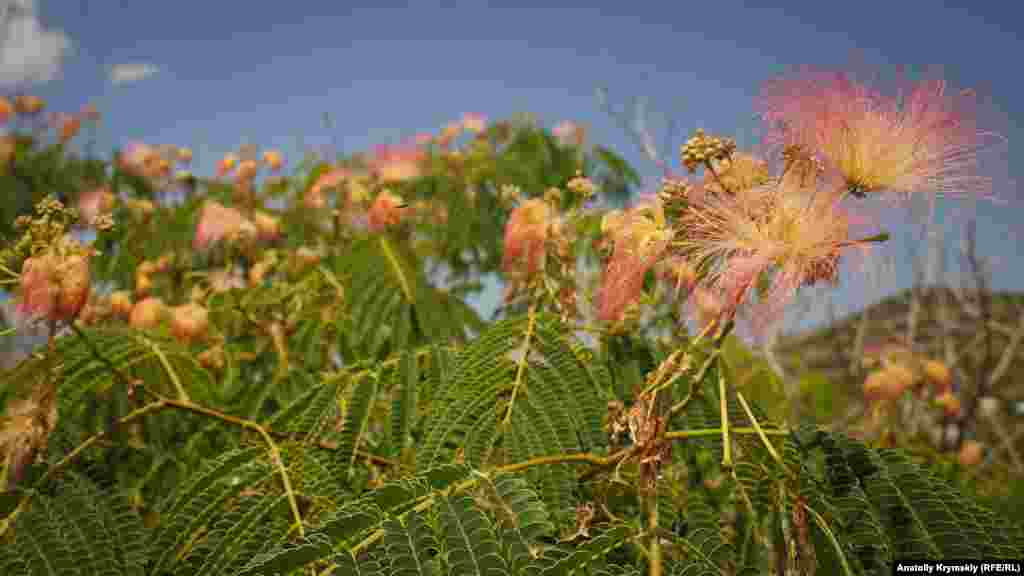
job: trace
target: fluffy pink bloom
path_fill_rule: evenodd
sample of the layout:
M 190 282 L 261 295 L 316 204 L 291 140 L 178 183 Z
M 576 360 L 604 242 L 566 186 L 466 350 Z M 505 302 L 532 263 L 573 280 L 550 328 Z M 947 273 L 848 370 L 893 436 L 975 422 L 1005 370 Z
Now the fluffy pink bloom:
M 799 145 L 812 154 L 820 154 L 829 166 L 841 174 L 848 189 L 859 194 L 887 191 L 904 195 L 916 192 L 990 196 L 992 180 L 977 174 L 979 152 L 995 141 L 992 134 L 978 131 L 975 120 L 975 99 L 972 92 L 951 93 L 944 81 L 928 81 L 911 84 L 897 95 L 885 95 L 842 74 L 805 69 L 794 75 L 769 82 L 763 88 L 760 102 L 761 114 L 772 130 L 770 138 L 778 146 Z
M 585 129 L 581 126 L 571 121 L 563 120 L 552 129 L 552 133 L 562 146 L 582 146 L 585 140 Z
M 532 199 L 524 202 L 513 210 L 506 225 L 504 238 L 503 269 L 509 276 L 529 276 L 535 274 L 542 268 L 545 255 L 545 243 L 548 236 L 548 229 L 554 215 L 550 206 L 541 199 Z
M 639 298 L 646 273 L 662 256 L 667 248 L 671 235 L 665 227 L 664 215 L 660 204 L 656 200 L 643 203 L 623 213 L 611 213 L 602 223 L 602 231 L 612 239 L 614 246 L 611 258 L 604 273 L 602 284 L 598 292 L 597 315 L 601 321 L 614 322 L 620 319 L 628 306 Z
M 691 309 L 691 315 L 696 318 L 699 326 L 698 330 L 703 330 L 707 325 L 713 321 L 721 318 L 727 311 L 726 300 L 722 297 L 717 295 L 711 290 L 699 285 L 694 288 L 688 303 Z
M 257 231 L 253 223 L 248 220 L 236 209 L 224 206 L 214 201 L 207 201 L 200 214 L 193 245 L 195 250 L 204 250 L 223 239 L 229 239 L 245 234 L 256 236 Z
M 23 265 L 20 284 L 20 293 L 21 299 L 18 305 L 18 312 L 25 317 L 62 321 L 70 320 L 76 317 L 88 299 L 91 287 L 89 253 L 82 250 L 74 243 L 62 249 L 52 248 L 44 253 L 27 259 Z
M 457 122 L 451 122 L 442 127 L 440 136 L 438 138 L 438 144 L 443 147 L 448 147 L 452 142 L 462 132 L 463 128 L 462 124 Z
M 691 262 L 708 264 L 708 275 L 702 279 L 702 285 L 725 298 L 728 313 L 733 314 L 741 304 L 754 295 L 760 279 L 765 278 L 770 281 L 752 309 L 754 329 L 759 332 L 778 319 L 785 306 L 801 285 L 811 285 L 823 280 L 837 282 L 840 256 L 848 247 L 865 245 L 850 240 L 852 226 L 859 223 L 842 210 L 836 196 L 823 192 L 773 184 L 752 189 L 742 194 L 707 194 L 701 204 L 690 207 L 680 222 L 687 235 L 680 243 L 681 250 Z
M 99 215 L 108 213 L 113 209 L 115 199 L 109 188 L 104 186 L 83 193 L 79 196 L 77 209 L 82 220 L 85 224 L 92 224 Z
M 484 115 L 476 113 L 466 113 L 462 115 L 461 124 L 466 131 L 478 134 L 483 132 L 486 128 L 487 119 Z
M 320 175 L 312 187 L 305 193 L 303 201 L 304 205 L 310 209 L 320 209 L 326 206 L 326 199 L 324 195 L 325 191 L 338 186 L 353 175 L 351 171 L 345 168 L 336 168 Z
M 122 169 L 136 174 L 140 176 L 148 176 L 153 170 L 154 161 L 159 158 L 158 152 L 155 148 L 140 142 L 130 142 L 123 151 L 119 154 L 119 164 Z
M 402 182 L 419 177 L 421 173 L 421 165 L 426 155 L 422 149 L 414 144 L 402 144 L 394 146 L 380 145 L 375 148 L 374 154 L 369 161 L 371 169 L 383 182 Z
M 380 232 L 389 227 L 394 226 L 400 223 L 402 219 L 404 211 L 404 206 L 402 199 L 387 191 L 383 191 L 378 195 L 368 211 L 368 230 L 373 233 Z

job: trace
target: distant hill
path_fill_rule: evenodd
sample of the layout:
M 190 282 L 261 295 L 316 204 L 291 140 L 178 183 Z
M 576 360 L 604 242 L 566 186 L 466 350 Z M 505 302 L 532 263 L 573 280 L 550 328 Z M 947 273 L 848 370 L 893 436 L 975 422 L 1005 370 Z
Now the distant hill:
M 779 338 L 778 354 L 783 367 L 795 374 L 808 370 L 820 372 L 853 394 L 862 384 L 863 373 L 852 373 L 848 370 L 859 324 L 864 315 L 868 314 L 868 326 L 864 336 L 865 348 L 903 338 L 906 332 L 912 291 L 908 289 L 886 298 L 858 313 L 850 315 L 824 327 Z M 951 289 L 943 287 L 922 288 L 922 302 L 915 341 L 918 350 L 926 356 L 938 359 L 943 359 L 942 328 L 939 315 L 943 292 L 948 298 L 950 315 L 958 329 L 952 334 L 958 355 L 981 359 L 984 349 L 984 339 L 979 337 L 977 321 L 962 311 Z M 991 316 L 995 329 L 992 336 L 992 348 L 997 361 L 1024 313 L 1024 292 L 998 292 L 992 294 Z M 1004 398 L 1024 401 L 1024 342 L 1017 351 L 999 391 Z M 977 306 L 977 300 L 969 297 L 969 304 Z

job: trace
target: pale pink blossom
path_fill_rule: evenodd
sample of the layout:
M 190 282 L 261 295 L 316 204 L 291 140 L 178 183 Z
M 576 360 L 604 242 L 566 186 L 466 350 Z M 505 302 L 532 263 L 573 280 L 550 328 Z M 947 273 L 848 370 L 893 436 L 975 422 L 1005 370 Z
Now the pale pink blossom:
M 605 270 L 597 297 L 598 319 L 607 322 L 619 321 L 628 306 L 639 298 L 646 273 L 658 262 L 668 247 L 672 235 L 666 227 L 665 218 L 661 204 L 656 198 L 649 198 L 625 212 L 615 214 L 602 222 L 602 230 L 612 241 L 614 246 L 611 258 Z
M 975 96 L 969 92 L 952 92 L 944 81 L 925 81 L 909 84 L 897 94 L 886 95 L 841 73 L 829 73 L 807 68 L 795 74 L 766 83 L 760 101 L 761 115 L 770 125 L 769 139 L 779 146 L 797 145 L 822 156 L 830 168 L 841 174 L 848 189 L 857 195 L 886 191 L 903 196 L 922 192 L 990 197 L 992 180 L 978 174 L 979 153 L 988 146 L 999 141 L 995 134 L 980 131 L 976 125 Z
M 576 123 L 568 120 L 563 120 L 552 129 L 552 133 L 562 146 L 582 146 L 585 140 L 585 129 Z
M 537 273 L 542 269 L 545 256 L 545 245 L 548 235 L 549 227 L 554 216 L 554 212 L 548 204 L 540 199 L 532 199 L 524 202 L 513 210 L 506 225 L 503 249 L 503 269 L 509 276 L 530 276 Z
M 422 168 L 421 166 L 426 154 L 422 148 L 413 144 L 405 144 L 396 145 L 380 145 L 375 148 L 374 153 L 368 162 L 373 173 L 382 181 L 386 183 L 401 182 L 417 178 L 421 175 Z
M 311 188 L 305 193 L 303 201 L 304 205 L 310 209 L 320 209 L 325 207 L 327 203 L 324 193 L 328 190 L 338 186 L 353 176 L 352 171 L 346 168 L 335 168 L 335 169 L 322 173 Z
M 486 129 L 487 117 L 478 113 L 464 113 L 460 122 L 465 130 L 477 134 L 481 133 Z
M 866 251 L 867 245 L 851 239 L 853 226 L 862 224 L 842 209 L 837 196 L 821 191 L 809 191 L 784 185 L 772 185 L 754 188 L 743 194 L 707 194 L 701 204 L 690 206 L 683 215 L 680 224 L 686 235 L 678 244 L 686 258 L 708 270 L 700 283 L 725 298 L 728 314 L 734 314 L 741 304 L 752 300 L 763 278 L 767 283 L 751 311 L 755 330 L 761 331 L 779 318 L 783 309 L 799 287 L 823 281 L 837 282 L 841 254 L 848 253 L 846 248 L 858 246 Z
M 401 222 L 404 214 L 404 205 L 402 199 L 386 190 L 379 194 L 370 208 L 367 216 L 368 222 L 367 226 L 369 231 L 374 233 L 382 231 L 389 227 L 397 225 Z
M 193 245 L 195 250 L 203 250 L 225 239 L 235 239 L 242 235 L 250 235 L 255 237 L 257 233 L 256 227 L 236 209 L 224 206 L 214 201 L 207 201 L 200 214 Z
M 83 223 L 90 225 L 94 223 L 99 216 L 108 213 L 113 209 L 115 199 L 109 187 L 104 186 L 93 189 L 83 193 L 79 196 L 77 208 Z
M 27 318 L 66 321 L 76 317 L 87 301 L 91 290 L 90 265 L 90 251 L 81 247 L 76 241 L 66 238 L 60 246 L 50 248 L 45 252 L 29 258 L 24 262 L 20 281 L 20 301 L 18 305 L 18 312 Z

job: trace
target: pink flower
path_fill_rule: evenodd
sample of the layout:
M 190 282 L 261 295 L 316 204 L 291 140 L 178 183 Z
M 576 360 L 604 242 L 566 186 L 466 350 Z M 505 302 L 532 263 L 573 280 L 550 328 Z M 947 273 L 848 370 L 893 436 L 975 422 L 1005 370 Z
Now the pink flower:
M 79 214 L 83 222 L 90 225 L 95 221 L 98 216 L 109 212 L 113 209 L 115 198 L 108 187 L 99 187 L 81 194 L 78 200 L 78 208 Z
M 482 133 L 486 128 L 487 117 L 477 113 L 464 113 L 460 122 L 465 130 L 477 134 Z
M 857 195 L 885 191 L 904 195 L 917 192 L 990 196 L 991 180 L 977 175 L 979 153 L 991 140 L 992 134 L 981 132 L 976 128 L 973 93 L 951 93 L 944 81 L 918 82 L 910 85 L 898 95 L 888 96 L 855 81 L 845 74 L 820 72 L 807 68 L 790 77 L 775 80 L 764 85 L 760 102 L 761 114 L 772 130 L 770 138 L 778 147 L 795 145 L 822 156 L 829 166 L 841 174 L 848 189 Z
M 88 299 L 91 289 L 89 253 L 82 250 L 73 240 L 70 245 L 65 244 L 63 248 L 52 248 L 42 254 L 27 259 L 23 265 L 20 286 L 21 300 L 18 306 L 19 313 L 26 317 L 62 321 L 74 319 L 82 309 Z
M 531 276 L 541 270 L 545 255 L 545 243 L 548 236 L 548 227 L 554 215 L 550 206 L 541 199 L 532 199 L 524 202 L 513 210 L 506 225 L 504 240 L 503 269 L 509 276 Z
M 702 204 L 689 206 L 680 223 L 687 236 L 679 242 L 682 252 L 691 262 L 707 264 L 709 270 L 701 285 L 725 297 L 728 313 L 733 314 L 741 304 L 752 297 L 761 279 L 766 278 L 768 284 L 752 310 L 755 330 L 763 329 L 779 318 L 782 310 L 800 286 L 811 285 L 823 280 L 837 282 L 840 256 L 848 247 L 859 246 L 866 249 L 866 245 L 850 240 L 853 221 L 840 207 L 837 197 L 821 191 L 809 191 L 784 184 L 756 187 L 740 194 L 706 194 Z
M 438 144 L 443 147 L 448 147 L 457 136 L 462 132 L 463 128 L 462 123 L 450 122 L 444 126 L 438 139 Z
M 236 209 L 224 206 L 214 201 L 207 201 L 200 214 L 193 245 L 195 250 L 204 250 L 223 239 L 231 239 L 243 235 L 249 235 L 256 236 L 257 231 L 253 223 L 249 221 Z
M 305 193 L 303 201 L 304 205 L 310 209 L 320 209 L 326 206 L 325 191 L 338 186 L 353 175 L 351 171 L 345 168 L 336 168 L 320 175 L 312 187 Z
M 380 232 L 388 227 L 398 225 L 403 217 L 404 205 L 401 198 L 385 190 L 378 195 L 368 212 L 368 231 L 375 233 Z
M 146 144 L 139 142 L 130 142 L 120 154 L 119 159 L 120 167 L 125 170 L 136 174 L 140 176 L 145 176 L 150 174 L 154 158 L 158 157 L 156 149 Z
M 624 213 L 612 213 L 602 224 L 602 229 L 614 243 L 612 256 L 603 275 L 603 280 L 597 296 L 598 319 L 607 322 L 614 322 L 620 319 L 628 306 L 639 298 L 646 273 L 661 258 L 668 246 L 671 235 L 666 227 L 661 205 L 657 200 L 642 203 Z
M 552 129 L 552 133 L 562 146 L 582 146 L 585 140 L 585 129 L 581 126 L 571 121 L 563 120 Z
M 381 145 L 376 147 L 373 155 L 369 161 L 370 167 L 380 180 L 386 183 L 401 182 L 417 178 L 421 175 L 421 164 L 426 155 L 422 149 L 414 144 L 402 144 L 394 146 Z

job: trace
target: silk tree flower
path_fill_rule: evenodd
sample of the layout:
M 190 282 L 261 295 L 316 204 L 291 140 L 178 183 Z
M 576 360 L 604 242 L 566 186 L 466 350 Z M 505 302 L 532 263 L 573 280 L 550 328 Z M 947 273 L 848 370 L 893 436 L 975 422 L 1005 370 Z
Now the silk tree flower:
M 702 330 L 712 322 L 719 319 L 727 312 L 727 308 L 725 299 L 717 295 L 711 290 L 697 284 L 693 289 L 688 302 L 690 310 L 690 316 L 695 318 L 698 324 L 698 330 Z
M 462 115 L 461 124 L 466 131 L 476 134 L 482 133 L 486 128 L 487 117 L 477 113 L 466 113 Z
M 234 153 L 228 153 L 218 162 L 216 172 L 217 177 L 220 178 L 229 174 L 239 162 L 239 156 Z
M 767 162 L 755 155 L 737 152 L 727 159 L 714 163 L 715 174 L 706 171 L 704 175 L 704 187 L 708 190 L 722 193 L 724 184 L 725 189 L 732 193 L 742 192 L 768 183 L 770 178 Z
M 338 186 L 354 175 L 352 172 L 345 168 L 336 168 L 320 175 L 312 187 L 304 194 L 303 203 L 308 209 L 320 209 L 326 207 L 326 199 L 324 195 L 325 191 Z
M 381 145 L 376 147 L 374 153 L 369 162 L 372 171 L 380 180 L 386 183 L 391 183 L 407 181 L 419 177 L 421 173 L 421 164 L 426 155 L 422 149 L 414 144 L 407 143 L 393 146 Z
M 20 301 L 18 305 L 18 312 L 27 318 L 67 321 L 75 318 L 87 301 L 91 290 L 90 267 L 91 250 L 84 248 L 70 237 L 65 237 L 58 244 L 35 256 L 26 259 L 23 265 L 20 284 Z
M 214 201 L 207 201 L 200 214 L 193 245 L 195 250 L 204 250 L 224 239 L 234 239 L 244 235 L 255 237 L 258 233 L 254 224 L 247 219 L 236 209 L 224 206 Z
M 252 222 L 257 232 L 257 238 L 262 241 L 270 242 L 280 238 L 281 234 L 280 222 L 278 218 L 262 211 L 255 211 L 252 217 Z
M 535 198 L 525 201 L 513 210 L 506 225 L 503 246 L 503 270 L 511 277 L 529 277 L 539 272 L 543 267 L 545 259 L 545 244 L 549 234 L 549 228 L 554 219 L 555 215 L 550 205 L 542 199 Z
M 405 206 L 401 198 L 387 190 L 385 190 L 378 194 L 378 195 L 368 211 L 368 230 L 373 233 L 381 232 L 389 227 L 398 225 L 401 221 L 404 214 Z
M 443 147 L 449 147 L 452 141 L 460 135 L 463 129 L 463 124 L 456 122 L 451 122 L 442 127 L 441 133 L 438 139 L 438 144 Z
M 120 154 L 118 163 L 122 169 L 140 176 L 147 177 L 153 174 L 152 168 L 154 159 L 159 157 L 155 148 L 144 143 L 140 142 L 130 142 Z
M 969 92 L 951 93 L 944 81 L 924 81 L 911 84 L 897 96 L 887 96 L 842 74 L 805 69 L 797 74 L 769 82 L 764 86 L 760 100 L 761 116 L 771 127 L 769 139 L 779 146 L 799 146 L 821 155 L 830 167 L 841 174 L 849 191 L 858 196 L 887 191 L 906 198 L 912 193 L 930 192 L 938 195 L 991 196 L 992 180 L 977 174 L 979 154 L 993 139 L 994 134 L 979 131 L 976 125 L 974 94 Z
M 81 129 L 82 117 L 75 115 L 61 112 L 52 114 L 49 120 L 51 126 L 57 129 L 58 139 L 61 144 L 65 144 L 77 135 Z
M 639 298 L 647 271 L 657 263 L 669 245 L 671 231 L 667 228 L 663 209 L 657 198 L 646 201 L 622 213 L 614 213 L 602 222 L 602 229 L 613 242 L 612 256 L 604 272 L 598 294 L 597 314 L 600 321 L 615 322 L 621 319 L 628 306 Z
M 6 124 L 15 114 L 13 106 L 8 98 L 4 97 L 0 97 L 0 124 Z
M 84 224 L 93 225 L 99 216 L 110 212 L 114 209 L 115 198 L 109 187 L 103 186 L 88 191 L 83 193 L 79 196 L 77 209 Z
M 847 247 L 867 245 L 850 240 L 851 229 L 858 223 L 841 209 L 837 195 L 820 191 L 812 192 L 782 184 L 758 187 L 745 194 L 731 195 L 707 194 L 701 204 L 690 206 L 681 218 L 680 224 L 685 237 L 676 244 L 686 259 L 708 269 L 700 283 L 725 298 L 729 314 L 734 314 L 766 273 L 775 274 L 752 310 L 755 332 L 760 332 L 778 318 L 785 306 L 800 286 L 809 286 L 823 280 L 837 282 L 840 257 Z
M 268 166 L 272 173 L 277 173 L 282 169 L 284 162 L 282 154 L 277 150 L 269 150 L 264 152 L 263 157 L 263 163 Z
M 552 133 L 562 146 L 582 146 L 585 141 L 586 135 L 586 129 L 572 121 L 563 120 L 552 129 Z

